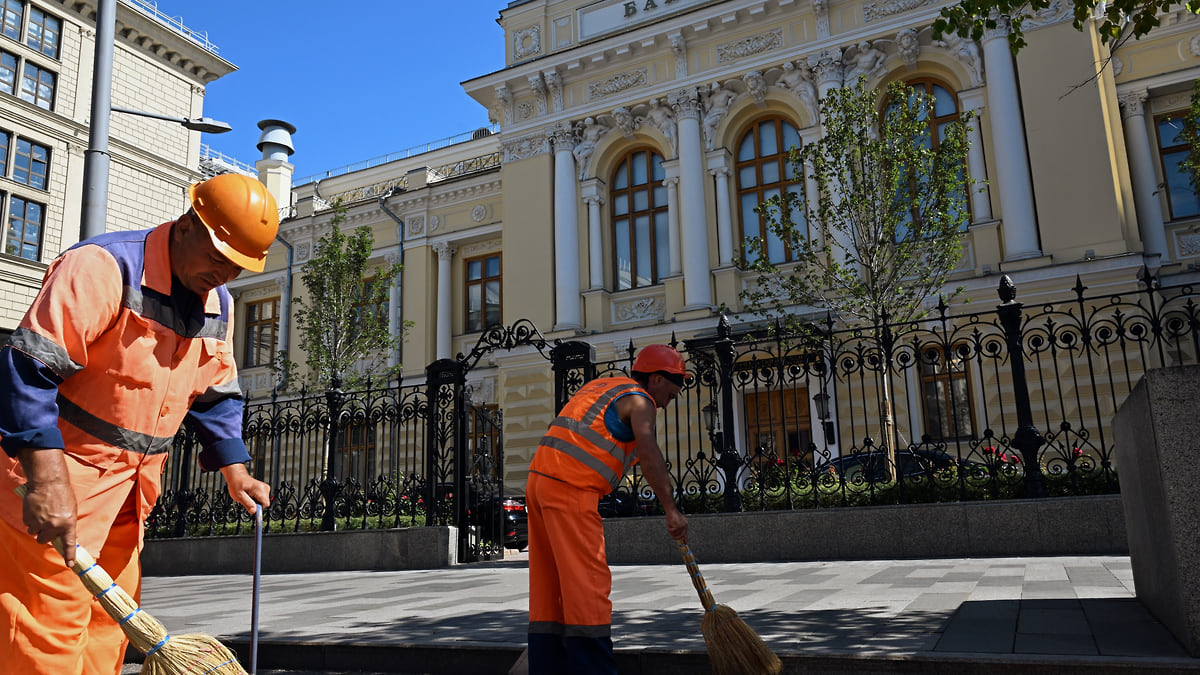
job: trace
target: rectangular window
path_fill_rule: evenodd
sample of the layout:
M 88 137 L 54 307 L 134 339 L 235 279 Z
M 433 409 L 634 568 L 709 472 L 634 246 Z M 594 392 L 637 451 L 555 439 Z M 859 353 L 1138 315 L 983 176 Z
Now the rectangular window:
M 363 313 L 368 311 L 374 314 L 377 322 L 386 326 L 389 308 L 386 294 L 380 302 L 372 304 L 372 299 L 376 296 L 378 282 L 374 277 L 363 280 L 362 295 L 357 298 L 354 304 L 355 320 L 355 326 L 361 324 Z M 354 335 L 358 334 L 356 328 Z
M 466 332 L 481 331 L 501 324 L 501 254 L 495 254 L 465 260 L 467 278 L 466 285 L 467 307 Z
M 16 144 L 16 151 L 13 164 L 13 180 L 40 189 L 46 189 L 47 170 L 49 159 L 49 148 L 30 141 L 26 139 L 18 137 Z
M 0 14 L 2 14 L 2 31 L 3 35 L 14 40 L 20 40 L 20 29 L 24 3 L 20 0 L 0 0 Z
M 940 347 L 928 346 L 922 351 L 919 363 L 926 432 L 934 441 L 946 441 L 958 438 L 971 438 L 974 428 L 970 390 L 965 360 L 952 350 L 948 360 Z
M 41 236 L 44 223 L 44 206 L 35 202 L 28 201 L 20 197 L 12 196 L 10 202 L 9 222 L 5 239 L 5 253 L 37 262 L 40 258 Z
M 52 110 L 56 77 L 55 73 L 41 67 L 34 63 L 26 61 L 24 68 L 21 85 L 20 98 L 46 110 Z
M 11 94 L 15 94 L 16 90 L 17 57 L 11 53 L 0 51 L 0 92 Z
M 247 310 L 245 334 L 245 349 L 243 367 L 247 368 L 269 365 L 273 360 L 277 347 L 277 337 L 279 326 L 279 298 L 247 303 Z
M 31 7 L 26 40 L 27 45 L 47 56 L 57 59 L 61 32 L 61 20 L 35 7 Z
M 1188 147 L 1183 134 L 1183 121 L 1187 111 L 1183 110 L 1156 118 L 1156 123 L 1159 148 L 1170 220 L 1182 219 L 1200 215 L 1200 194 L 1193 190 L 1183 163 L 1188 154 Z

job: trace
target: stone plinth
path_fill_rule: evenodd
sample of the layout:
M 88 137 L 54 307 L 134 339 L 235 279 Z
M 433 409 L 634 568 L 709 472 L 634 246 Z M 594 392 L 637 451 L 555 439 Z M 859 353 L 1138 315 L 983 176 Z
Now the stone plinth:
M 1122 499 L 1137 597 L 1178 638 L 1192 656 L 1200 656 L 1200 365 L 1149 370 L 1118 411 L 1114 423 L 1117 468 L 1120 476 Z

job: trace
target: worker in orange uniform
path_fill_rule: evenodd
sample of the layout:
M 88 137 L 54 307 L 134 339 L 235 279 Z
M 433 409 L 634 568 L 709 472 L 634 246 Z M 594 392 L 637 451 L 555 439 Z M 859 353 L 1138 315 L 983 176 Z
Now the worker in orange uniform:
M 665 510 L 667 530 L 676 539 L 687 541 L 688 521 L 673 500 L 668 470 L 655 436 L 657 408 L 666 408 L 685 384 L 686 371 L 682 355 L 667 345 L 650 345 L 642 349 L 633 364 L 633 377 L 599 378 L 584 385 L 564 407 L 537 448 L 530 469 L 526 491 L 529 526 L 529 605 L 528 660 L 530 675 L 617 674 L 611 639 L 611 572 L 607 563 L 603 528 L 598 509 L 599 498 L 616 488 L 629 468 L 640 461 L 642 473 Z
M 251 477 L 244 464 L 250 459 L 241 437 L 243 407 L 233 355 L 233 300 L 224 285 L 245 269 L 260 272 L 279 225 L 276 202 L 260 181 L 226 173 L 190 187 L 190 209 L 178 219 L 148 230 L 106 233 L 75 245 L 48 266 L 40 292 L 0 355 L 0 503 L 0 671 L 24 675 L 119 675 L 127 642 L 119 626 L 93 600 L 69 566 L 74 561 L 76 542 L 89 551 L 122 588 L 138 599 L 143 525 L 161 492 L 160 477 L 173 438 L 185 418 L 201 439 L 200 465 L 206 470 L 221 470 L 231 497 L 249 511 L 270 501 L 270 486 Z M 48 544 L 57 538 L 65 545 L 62 557 Z M 13 491 L 22 482 L 29 489 L 22 501 Z

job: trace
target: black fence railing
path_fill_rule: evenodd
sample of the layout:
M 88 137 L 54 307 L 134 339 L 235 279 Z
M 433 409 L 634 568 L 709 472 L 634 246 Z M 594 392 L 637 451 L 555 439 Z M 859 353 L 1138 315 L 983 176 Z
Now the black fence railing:
M 999 307 L 953 316 L 944 303 L 922 321 L 838 328 L 829 319 L 801 334 L 785 335 L 762 326 L 732 327 L 723 319 L 716 332 L 677 342 L 694 376 L 668 411 L 659 435 L 681 500 L 692 513 L 1115 493 L 1120 490 L 1110 421 L 1146 369 L 1200 363 L 1200 309 L 1193 286 L 1162 287 L 1143 272 L 1140 291 L 1091 297 L 1078 279 L 1069 300 L 1023 308 L 1008 277 L 1001 282 Z M 616 502 L 640 504 L 630 513 L 655 513 L 657 508 L 652 491 L 635 468 L 618 489 Z M 627 374 L 633 351 L 625 359 L 593 365 L 600 376 Z
M 741 511 L 1115 493 L 1120 489 L 1110 421 L 1146 369 L 1200 363 L 1200 306 L 1193 286 L 1162 287 L 1145 273 L 1138 291 L 1091 297 L 1080 280 L 1066 300 L 1023 308 L 1006 276 L 997 308 L 955 315 L 943 304 L 924 320 L 842 328 L 828 319 L 791 336 L 760 325 L 731 326 L 724 316 L 716 328 L 674 343 L 686 357 L 692 378 L 666 412 L 659 434 L 679 500 L 690 513 Z M 467 560 L 499 555 L 505 471 L 501 412 L 471 404 L 464 376 L 486 351 L 530 345 L 547 354 L 556 410 L 588 379 L 627 374 L 637 351 L 633 344 L 614 361 L 596 362 L 593 347 L 582 340 L 548 344 L 527 320 L 486 332 L 470 355 L 429 365 L 426 384 L 349 393 L 329 392 L 247 404 L 245 434 L 255 476 L 272 484 L 274 498 L 265 518 L 272 531 L 457 524 Z M 229 499 L 220 476 L 193 471 L 195 440 L 182 430 L 165 468 L 165 491 L 148 523 L 148 536 L 162 537 L 246 532 L 250 519 Z M 661 508 L 636 467 L 606 502 L 607 514 L 657 513 Z

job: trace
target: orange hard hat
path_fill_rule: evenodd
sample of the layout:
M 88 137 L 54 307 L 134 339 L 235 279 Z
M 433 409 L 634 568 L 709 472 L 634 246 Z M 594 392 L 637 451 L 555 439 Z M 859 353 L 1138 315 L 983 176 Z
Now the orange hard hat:
M 661 371 L 680 376 L 686 376 L 687 374 L 683 357 L 678 351 L 667 345 L 655 344 L 644 347 L 637 355 L 632 370 L 636 372 L 652 373 Z
M 260 181 L 242 174 L 229 173 L 219 175 L 189 187 L 189 193 L 192 209 L 208 230 L 214 246 L 230 261 L 249 271 L 262 272 L 267 252 L 278 231 L 279 223 L 278 209 L 274 198 Z

